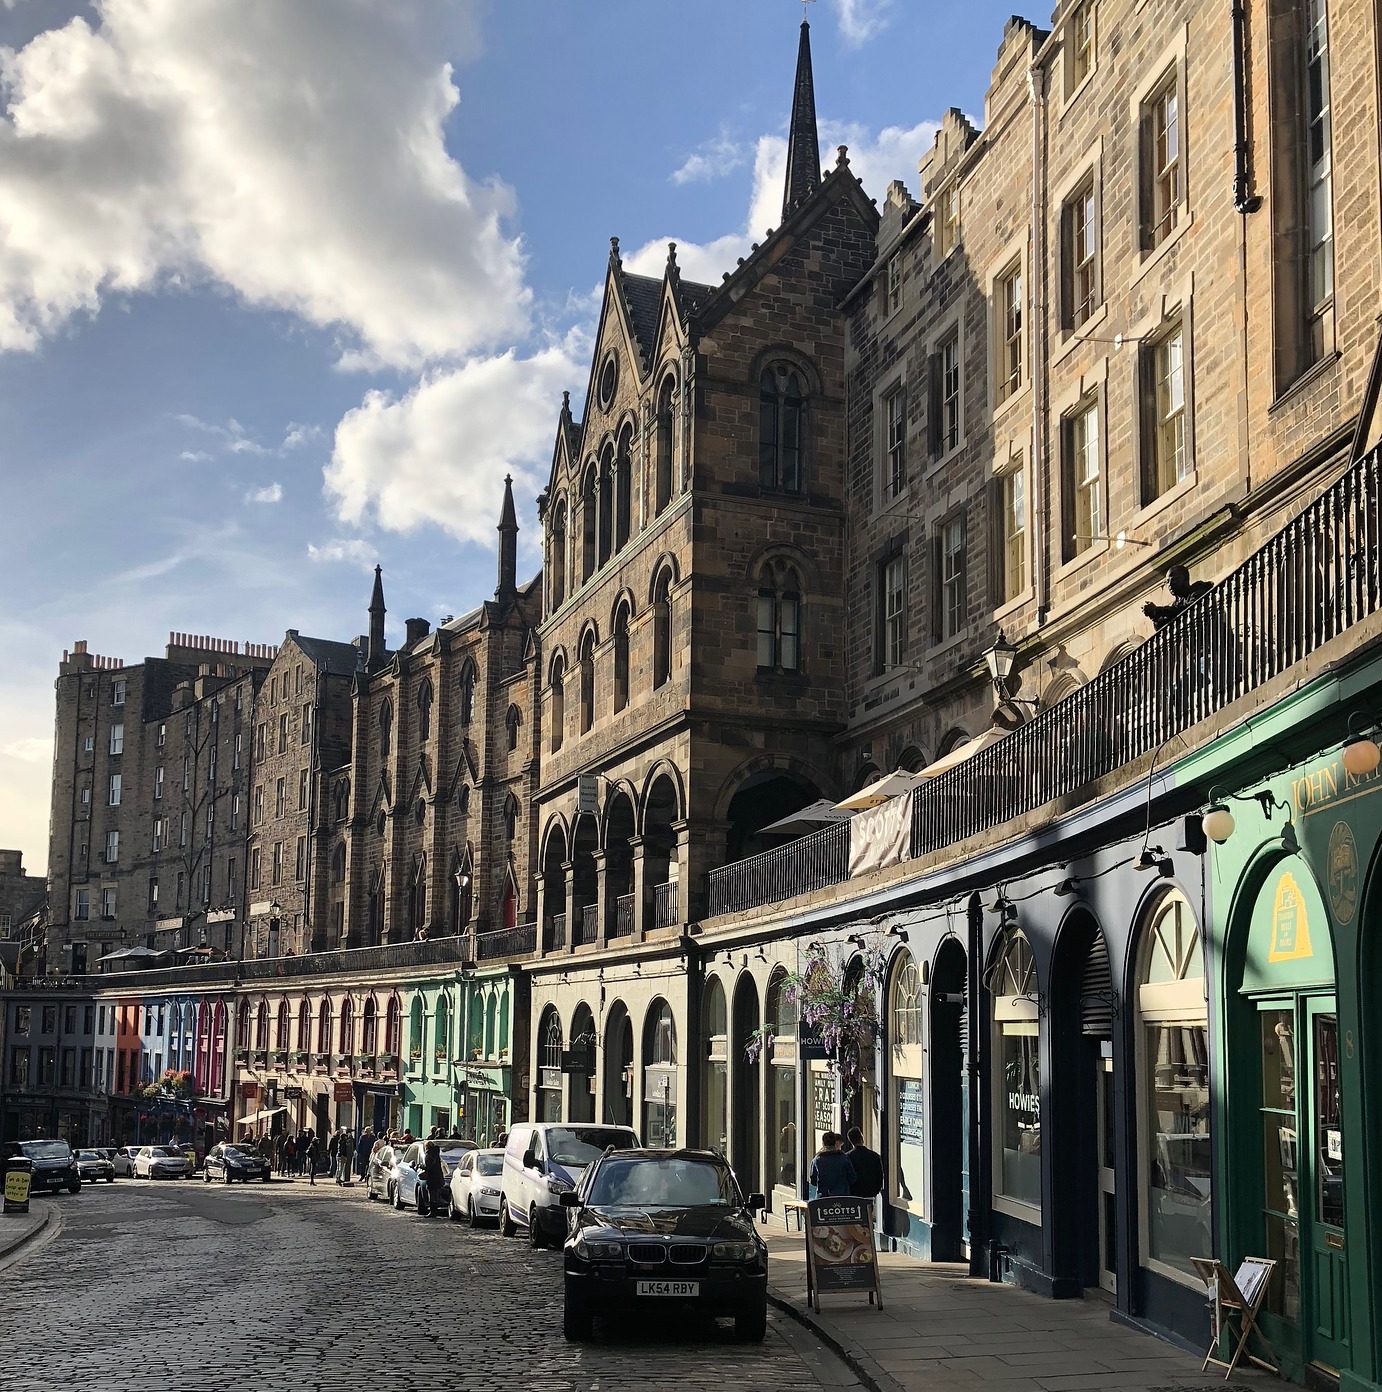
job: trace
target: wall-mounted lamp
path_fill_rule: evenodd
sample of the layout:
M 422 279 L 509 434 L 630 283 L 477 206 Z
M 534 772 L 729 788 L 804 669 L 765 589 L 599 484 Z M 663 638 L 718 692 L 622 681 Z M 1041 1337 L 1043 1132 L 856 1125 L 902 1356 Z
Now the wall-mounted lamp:
M 983 654 L 996 695 L 1001 702 L 1007 697 L 1007 683 L 1012 671 L 1017 653 L 1016 647 L 1006 637 L 1000 627 L 992 646 Z
M 1060 897 L 1069 897 L 1077 893 L 1080 880 L 1075 876 L 1071 876 L 1064 879 L 1054 887 L 1053 893 Z
M 1216 796 L 1215 790 L 1211 790 L 1211 802 L 1202 819 L 1202 829 L 1205 835 L 1218 844 L 1223 844 L 1232 836 L 1236 828 L 1236 820 L 1223 798 Z M 1263 789 L 1247 794 L 1229 794 L 1230 798 L 1239 801 L 1257 801 L 1266 820 L 1270 821 L 1274 810 L 1284 810 L 1289 814 L 1291 805 L 1278 799 L 1270 789 Z
M 1134 869 L 1139 872 L 1145 872 L 1154 870 L 1163 875 L 1169 874 L 1173 868 L 1173 864 L 1162 847 L 1144 844 L 1134 865 Z
M 846 942 L 850 945 L 861 951 L 865 949 L 865 941 L 862 935 L 858 934 L 851 934 L 846 938 Z
M 909 932 L 893 923 L 889 928 L 886 935 L 904 944 L 909 942 Z
M 1011 922 L 1015 922 L 1017 918 L 1017 907 L 1006 895 L 1004 891 L 1000 889 L 994 903 L 989 906 L 989 911 L 999 916 L 1001 922 L 1005 925 Z
M 1346 772 L 1356 777 L 1366 776 L 1376 771 L 1382 760 L 1382 749 L 1370 735 L 1359 733 L 1351 733 L 1342 746 L 1341 757 Z M 1349 721 L 1350 731 L 1362 718 L 1355 714 Z

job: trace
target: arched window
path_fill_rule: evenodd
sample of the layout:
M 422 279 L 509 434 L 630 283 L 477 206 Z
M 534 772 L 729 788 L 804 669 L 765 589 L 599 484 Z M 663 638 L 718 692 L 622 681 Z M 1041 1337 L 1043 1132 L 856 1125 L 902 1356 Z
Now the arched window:
M 614 672 L 614 709 L 616 713 L 626 709 L 629 696 L 629 611 L 627 603 L 621 603 L 617 609 L 613 620 Z
M 460 718 L 462 725 L 468 726 L 472 723 L 474 711 L 474 697 L 476 682 L 476 671 L 473 663 L 467 660 L 462 671 L 460 681 Z
M 676 388 L 675 378 L 669 375 L 660 388 L 656 411 L 654 506 L 655 515 L 660 514 L 672 500 L 673 488 L 674 404 Z
M 1039 1213 L 1041 1198 L 1041 1145 L 1039 1015 L 1034 958 L 1028 941 L 1020 930 L 1010 930 L 992 972 L 994 1070 L 992 1092 L 994 1149 L 993 1186 L 995 1196 Z
M 506 797 L 503 812 L 503 816 L 506 840 L 511 843 L 516 839 L 517 835 L 520 816 L 520 807 L 517 799 L 511 791 Z
M 596 567 L 597 509 L 597 487 L 595 466 L 593 462 L 588 464 L 582 479 L 581 492 L 582 554 L 581 578 L 583 583 L 593 575 Z
M 310 1023 L 311 1015 L 309 1002 L 305 999 L 300 1002 L 298 1010 L 296 1047 L 298 1051 L 305 1054 L 310 1051 Z
M 376 1031 L 377 1019 L 377 1009 L 373 997 L 369 997 L 365 1001 L 362 1012 L 361 1045 L 362 1053 L 371 1057 L 376 1053 L 377 1047 Z
M 646 1018 L 644 1040 L 644 1144 L 660 1147 L 677 1145 L 676 1070 L 676 1036 L 674 1020 L 670 1006 L 665 1000 L 656 1000 L 650 1007 Z
M 613 447 L 607 445 L 600 459 L 598 502 L 598 565 L 604 565 L 613 554 L 614 520 L 613 513 L 615 501 L 614 458 Z
M 278 1049 L 283 1050 L 290 1048 L 290 1024 L 289 1007 L 285 998 L 279 1001 L 277 1012 L 276 1045 Z
M 541 1022 L 538 1034 L 538 1060 L 537 1121 L 557 1122 L 561 1120 L 563 1075 L 561 1069 L 563 1046 L 563 1033 L 560 1018 L 555 1008 L 549 1006 Z
M 344 883 L 346 870 L 346 847 L 343 841 L 337 844 L 333 851 L 331 866 L 332 882 L 335 886 Z
M 710 976 L 705 985 L 702 1003 L 701 1032 L 706 1042 L 706 1061 L 704 1067 L 701 1107 L 701 1142 L 721 1155 L 727 1155 L 728 1127 L 727 1095 L 728 1053 L 728 1022 L 725 992 L 718 977 Z
M 197 1025 L 197 1050 L 194 1074 L 197 1091 L 204 1094 L 208 1089 L 211 1052 L 211 1010 L 205 1001 L 198 1006 Z
M 420 687 L 417 695 L 418 717 L 418 735 L 419 741 L 424 743 L 430 739 L 431 731 L 431 717 L 433 694 L 431 683 L 425 680 Z
M 425 931 L 427 923 L 426 912 L 426 856 L 418 856 L 414 864 L 412 881 L 410 886 L 408 927 L 414 938 Z
M 550 536 L 550 608 L 555 611 L 565 600 L 567 553 L 567 515 L 565 499 L 559 499 L 554 508 Z
M 210 1073 L 210 1086 L 209 1090 L 212 1095 L 220 1095 L 224 1089 L 227 1017 L 224 1002 L 218 1002 L 214 1009 Z
M 347 996 L 342 1004 L 339 1031 L 339 1041 L 340 1053 L 344 1055 L 351 1055 L 354 1051 L 354 1012 L 352 1000 Z
M 410 1062 L 418 1062 L 422 1059 L 424 1044 L 424 1026 L 423 1003 L 420 995 L 414 994 L 410 1009 L 409 1058 Z
M 671 581 L 671 571 L 665 567 L 660 573 L 655 584 L 653 606 L 653 661 L 652 684 L 654 689 L 661 687 L 669 680 L 672 668 L 670 589 Z
M 245 1049 L 249 1048 L 250 1022 L 250 1006 L 248 1000 L 241 1000 L 237 1008 L 236 1045 L 237 1049 Z
M 497 1057 L 498 1042 L 497 1037 L 497 1004 L 495 995 L 490 995 L 484 1012 L 484 1057 L 489 1058 Z
M 800 634 L 801 584 L 795 567 L 782 560 L 769 560 L 760 571 L 757 604 L 757 664 L 760 669 L 790 672 L 800 669 Z
M 511 705 L 508 709 L 505 720 L 507 744 L 508 751 L 512 752 L 517 750 L 519 745 L 519 733 L 522 721 L 521 713 L 517 705 Z
M 800 373 L 788 363 L 777 362 L 765 368 L 760 379 L 760 484 L 763 488 L 798 493 L 802 486 L 802 460 L 805 413 L 805 394 Z
M 797 1107 L 797 1051 L 798 1007 L 787 985 L 786 970 L 778 968 L 770 978 L 767 995 L 766 1023 L 768 1032 L 773 1038 L 770 1054 L 765 1061 L 769 1064 L 769 1140 L 775 1148 L 770 1158 L 774 1183 L 790 1188 L 795 1196 L 797 1177 L 798 1130 Z
M 614 471 L 615 494 L 614 547 L 616 552 L 626 544 L 631 533 L 632 490 L 631 467 L 632 428 L 627 426 L 620 436 L 615 456 Z
M 391 705 L 387 700 L 380 704 L 377 717 L 380 757 L 381 761 L 387 761 L 390 757 L 392 741 L 392 725 L 393 715 Z
M 1204 958 L 1198 926 L 1190 905 L 1174 891 L 1158 901 L 1145 928 L 1141 945 L 1137 1009 L 1143 1060 L 1139 1130 L 1144 1262 L 1148 1267 L 1181 1280 L 1196 1279 L 1190 1258 L 1212 1255 L 1212 1237 L 1206 1210 L 1211 1189 L 1210 1087 L 1208 1021 Z
M 450 1006 L 446 995 L 444 991 L 438 994 L 434 1032 L 434 1063 L 437 1069 L 444 1068 L 450 1056 Z
M 469 815 L 471 802 L 471 790 L 469 785 L 462 783 L 457 794 L 457 808 L 460 815 L 464 817 Z
M 349 814 L 349 807 L 350 785 L 348 779 L 340 779 L 336 785 L 334 797 L 335 818 L 339 821 L 345 820 Z
M 319 1005 L 317 1017 L 317 1045 L 316 1052 L 321 1055 L 328 1055 L 331 1050 L 333 1026 L 333 1013 L 329 998 L 323 997 Z
M 375 876 L 369 892 L 367 908 L 369 939 L 370 945 L 382 945 L 385 934 L 385 872 L 382 866 Z
M 399 998 L 395 995 L 390 997 L 386 1007 L 385 1030 L 385 1052 L 391 1055 L 397 1055 L 400 1049 L 401 1019 L 401 1006 Z
M 595 636 L 593 630 L 587 630 L 581 641 L 579 653 L 579 670 L 580 702 L 579 721 L 581 734 L 585 734 L 592 728 L 594 713 L 595 666 L 594 659 Z
M 562 749 L 565 721 L 564 702 L 565 660 L 563 655 L 558 653 L 552 663 L 550 681 L 549 721 L 551 726 L 550 735 L 550 748 L 554 753 Z
M 925 1163 L 923 1119 L 925 1115 L 925 1057 L 923 1033 L 923 988 L 914 959 L 904 948 L 895 959 L 887 996 L 886 1032 L 891 1096 L 895 1098 L 897 1108 L 892 1129 L 892 1153 L 888 1171 L 893 1204 L 919 1215 L 924 1215 Z

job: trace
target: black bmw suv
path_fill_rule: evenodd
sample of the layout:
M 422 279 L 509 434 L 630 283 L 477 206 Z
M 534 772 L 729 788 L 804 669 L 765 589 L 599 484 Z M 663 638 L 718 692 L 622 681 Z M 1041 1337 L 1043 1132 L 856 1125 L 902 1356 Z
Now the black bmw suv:
M 571 1212 L 569 1233 L 564 1249 L 564 1335 L 571 1342 L 590 1338 L 594 1317 L 637 1317 L 659 1309 L 709 1317 L 734 1316 L 737 1338 L 761 1341 L 766 1331 L 767 1248 L 755 1229 L 754 1212 L 765 1205 L 762 1194 L 743 1196 L 728 1164 L 715 1152 L 678 1149 L 606 1150 L 590 1167 L 577 1192 L 561 1195 L 561 1204 Z

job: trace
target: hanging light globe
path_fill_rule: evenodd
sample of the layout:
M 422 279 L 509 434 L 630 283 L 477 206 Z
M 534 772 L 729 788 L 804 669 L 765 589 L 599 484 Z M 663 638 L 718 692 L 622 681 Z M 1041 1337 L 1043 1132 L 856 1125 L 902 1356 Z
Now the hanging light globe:
M 1223 844 L 1232 836 L 1237 823 L 1230 810 L 1221 802 L 1210 807 L 1203 817 L 1202 826 L 1204 833 L 1217 844 Z
M 1365 776 L 1374 772 L 1382 761 L 1382 750 L 1374 740 L 1366 736 L 1355 736 L 1346 741 L 1342 748 L 1342 760 L 1345 770 L 1352 776 Z

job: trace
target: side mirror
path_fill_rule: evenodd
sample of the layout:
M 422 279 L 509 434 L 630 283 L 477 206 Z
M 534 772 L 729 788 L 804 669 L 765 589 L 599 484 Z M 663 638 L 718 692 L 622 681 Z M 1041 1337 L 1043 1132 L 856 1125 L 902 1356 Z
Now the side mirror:
M 766 1199 L 764 1193 L 752 1193 L 747 1196 L 746 1203 L 746 1207 L 751 1211 L 762 1210 L 766 1208 Z
M 564 1208 L 577 1208 L 581 1206 L 582 1202 L 580 1195 L 574 1192 L 564 1192 L 559 1195 L 559 1204 Z
M 536 1165 L 536 1159 L 533 1149 L 528 1149 L 524 1154 L 522 1158 L 522 1164 L 524 1168 L 534 1168 Z

